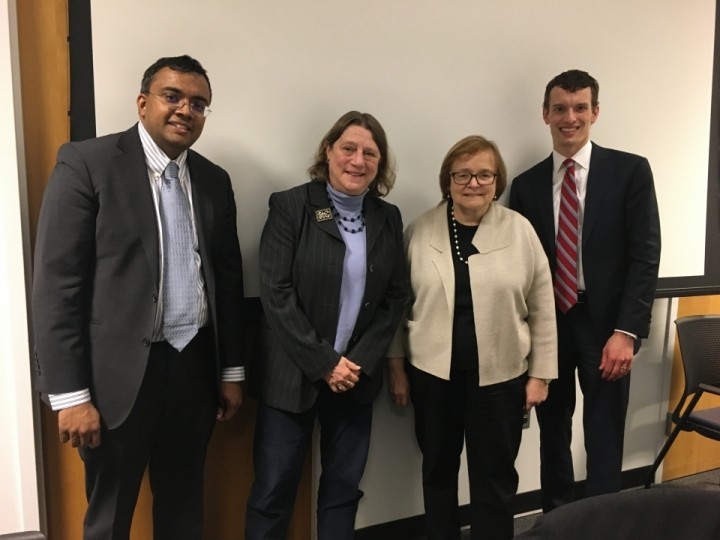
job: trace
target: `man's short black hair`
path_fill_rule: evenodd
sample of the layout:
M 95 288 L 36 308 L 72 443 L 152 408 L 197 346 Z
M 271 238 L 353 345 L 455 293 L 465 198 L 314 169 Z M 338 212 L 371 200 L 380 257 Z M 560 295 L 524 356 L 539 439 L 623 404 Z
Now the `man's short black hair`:
M 592 100 L 591 105 L 593 109 L 597 107 L 599 103 L 599 82 L 586 72 L 581 70 L 573 69 L 564 72 L 556 76 L 547 84 L 544 96 L 543 109 L 548 111 L 549 105 L 549 98 L 551 90 L 557 86 L 568 92 L 573 93 L 588 87 L 591 89 L 591 96 Z
M 140 93 L 148 93 L 153 80 L 158 71 L 166 67 L 178 72 L 189 73 L 196 73 L 203 76 L 207 83 L 212 97 L 212 91 L 209 79 L 206 71 L 198 61 L 187 55 L 173 57 L 164 57 L 159 59 L 145 70 L 141 83 Z

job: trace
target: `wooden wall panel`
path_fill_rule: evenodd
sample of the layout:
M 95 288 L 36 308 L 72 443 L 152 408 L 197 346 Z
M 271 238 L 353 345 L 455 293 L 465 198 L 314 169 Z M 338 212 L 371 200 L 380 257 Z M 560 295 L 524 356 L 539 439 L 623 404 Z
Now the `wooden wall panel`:
M 21 1 L 16 2 L 23 116 L 24 143 L 31 239 L 33 246 L 42 197 L 46 183 L 55 161 L 55 153 L 59 145 L 68 140 L 69 134 L 68 110 L 69 106 L 68 32 L 67 7 L 64 0 L 54 0 L 45 2 Z M 42 440 L 43 472 L 46 489 L 45 497 L 47 525 L 52 539 L 64 540 L 81 538 L 81 525 L 85 504 L 82 466 L 75 450 L 59 444 L 56 425 L 56 415 L 43 406 L 40 415 Z
M 711 440 L 694 433 L 681 433 L 673 444 L 663 463 L 662 481 L 667 481 L 720 467 L 720 443 Z M 679 298 L 677 318 L 691 315 L 714 314 L 720 314 L 720 296 L 704 296 Z M 684 387 L 684 378 L 678 341 L 676 339 L 673 362 L 669 403 L 669 411 L 673 411 L 682 394 Z M 697 407 L 699 409 L 720 406 L 720 398 L 713 396 L 703 396 Z
M 69 139 L 69 69 L 67 4 L 65 0 L 50 0 L 46 1 L 17 1 L 17 8 L 19 48 L 24 129 L 24 140 L 28 189 L 28 201 L 32 242 L 34 241 L 42 194 L 55 161 L 55 154 L 58 146 Z

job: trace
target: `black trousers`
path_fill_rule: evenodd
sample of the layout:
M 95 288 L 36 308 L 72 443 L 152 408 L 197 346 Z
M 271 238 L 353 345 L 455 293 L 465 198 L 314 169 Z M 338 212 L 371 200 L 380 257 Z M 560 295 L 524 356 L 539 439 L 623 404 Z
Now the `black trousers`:
M 453 370 L 449 382 L 410 366 L 411 391 L 415 412 L 416 435 L 423 455 L 422 472 L 427 535 L 428 540 L 460 539 L 460 521 L 458 503 L 458 480 L 461 452 L 465 441 L 470 488 L 471 524 L 471 539 L 504 540 L 513 538 L 513 515 L 509 505 L 518 488 L 518 476 L 514 466 L 521 440 L 526 376 L 501 383 L 479 387 L 477 370 Z
M 149 470 L 153 501 L 153 540 L 202 540 L 204 473 L 206 448 L 214 426 L 217 403 L 215 367 L 211 331 L 203 328 L 180 354 L 165 342 L 153 344 L 143 382 L 132 411 L 126 421 L 116 429 L 102 428 L 100 446 L 95 449 L 81 449 L 80 454 L 84 462 L 88 503 L 84 524 L 84 540 L 128 540 L 140 485 L 146 466 Z
M 571 445 L 572 433 L 572 419 L 576 403 L 576 371 L 583 395 L 583 419 L 584 439 L 587 458 L 586 496 L 615 492 L 620 490 L 626 413 L 629 399 L 630 376 L 611 382 L 602 380 L 599 368 L 604 342 L 600 342 L 595 331 L 586 304 L 575 305 L 567 314 L 558 314 L 559 378 L 550 384 L 548 400 L 536 409 L 540 430 L 540 440 L 542 507 L 545 512 L 574 500 L 575 482 Z
M 320 425 L 320 449 L 322 469 L 317 499 L 317 540 L 352 540 L 358 504 L 363 492 L 358 488 L 367 461 L 372 421 L 372 404 L 357 404 L 349 393 L 335 394 L 323 387 L 313 408 L 303 413 L 293 413 L 280 410 L 258 403 L 254 445 L 254 466 L 255 478 L 247 505 L 245 540 L 285 540 L 302 471 L 303 461 L 310 445 L 316 417 Z

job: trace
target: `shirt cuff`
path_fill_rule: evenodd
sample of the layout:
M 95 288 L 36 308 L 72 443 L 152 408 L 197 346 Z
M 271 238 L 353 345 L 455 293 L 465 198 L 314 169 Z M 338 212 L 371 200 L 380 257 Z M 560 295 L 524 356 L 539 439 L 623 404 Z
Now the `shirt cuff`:
M 630 337 L 634 340 L 636 340 L 638 336 L 630 332 L 619 329 L 615 329 L 614 331 L 622 333 Z
M 222 382 L 240 382 L 245 380 L 245 373 L 244 366 L 235 366 L 222 369 Z
M 57 411 L 86 403 L 91 401 L 91 397 L 89 388 L 72 392 L 56 394 L 48 394 L 48 396 L 52 410 Z

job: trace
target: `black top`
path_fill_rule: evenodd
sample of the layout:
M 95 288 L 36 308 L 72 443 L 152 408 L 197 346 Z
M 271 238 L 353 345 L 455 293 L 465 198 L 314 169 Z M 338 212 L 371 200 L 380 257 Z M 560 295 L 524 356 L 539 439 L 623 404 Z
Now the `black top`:
M 479 226 L 468 226 L 455 222 L 454 228 L 450 212 L 451 204 L 448 204 L 448 223 L 455 278 L 455 306 L 453 320 L 451 369 L 478 369 L 478 352 L 470 284 L 469 266 L 463 261 L 468 261 L 470 256 L 478 253 L 477 249 L 472 244 L 472 240 Z M 460 256 L 456 252 L 459 247 Z M 456 233 L 458 248 L 456 248 Z

